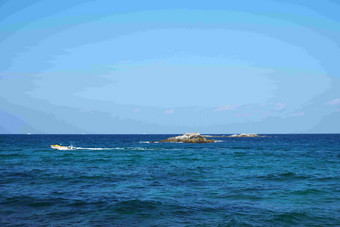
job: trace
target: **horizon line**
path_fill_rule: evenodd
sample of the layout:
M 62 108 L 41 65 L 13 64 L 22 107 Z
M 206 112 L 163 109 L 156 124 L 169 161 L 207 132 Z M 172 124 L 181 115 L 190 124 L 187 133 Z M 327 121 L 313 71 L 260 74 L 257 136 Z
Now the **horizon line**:
M 184 134 L 186 133 L 0 133 L 0 135 L 171 135 Z M 295 134 L 301 134 L 299 135 L 308 134 L 340 134 L 340 132 L 322 132 L 302 133 L 284 133 L 280 132 L 282 133 L 256 133 L 254 134 L 262 135 L 266 134 L 267 135 L 276 135 Z M 216 135 L 235 134 L 242 134 L 240 133 L 199 133 L 202 135 Z M 246 133 L 249 134 L 251 133 Z

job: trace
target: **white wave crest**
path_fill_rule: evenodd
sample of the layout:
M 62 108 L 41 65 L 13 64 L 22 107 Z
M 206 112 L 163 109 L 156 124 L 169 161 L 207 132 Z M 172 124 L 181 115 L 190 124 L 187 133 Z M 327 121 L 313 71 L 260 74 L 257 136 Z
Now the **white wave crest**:
M 73 150 L 116 150 L 125 149 L 123 148 L 116 148 L 118 147 L 114 148 L 95 148 L 81 147 L 73 147 Z
M 145 144 L 154 143 L 160 143 L 156 141 L 155 142 L 145 141 L 139 141 L 139 143 L 147 143 Z
M 147 150 L 155 150 L 155 147 L 154 149 L 150 148 L 138 147 L 122 147 L 106 148 L 99 148 L 83 147 L 74 147 L 70 150 L 91 150 L 95 151 L 106 150 L 140 150 L 138 151 Z

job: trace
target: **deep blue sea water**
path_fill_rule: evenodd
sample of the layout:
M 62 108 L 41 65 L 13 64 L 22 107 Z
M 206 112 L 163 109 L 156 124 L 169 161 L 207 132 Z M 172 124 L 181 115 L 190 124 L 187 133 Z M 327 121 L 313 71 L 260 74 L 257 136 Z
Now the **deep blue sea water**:
M 220 142 L 207 144 L 146 143 L 142 141 L 153 141 L 167 138 L 171 135 L 0 135 L 0 225 L 38 226 L 43 225 L 63 226 L 68 225 L 141 226 L 181 226 L 185 225 L 222 226 L 318 226 L 333 226 L 340 225 L 340 134 L 313 135 L 271 135 L 262 138 L 217 138 Z M 67 151 L 52 150 L 48 145 L 60 143 L 64 145 L 73 145 L 79 149 Z

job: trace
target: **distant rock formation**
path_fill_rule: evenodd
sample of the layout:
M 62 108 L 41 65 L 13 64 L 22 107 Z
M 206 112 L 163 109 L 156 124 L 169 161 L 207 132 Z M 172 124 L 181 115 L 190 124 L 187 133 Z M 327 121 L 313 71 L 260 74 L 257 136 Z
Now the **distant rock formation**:
M 244 133 L 240 134 L 234 134 L 227 137 L 263 137 L 265 136 L 261 136 L 257 134 L 253 133 L 245 134 L 247 133 Z
M 184 135 L 173 137 L 167 138 L 169 139 L 158 141 L 161 142 L 175 142 L 180 143 L 178 142 L 187 143 L 214 143 L 215 141 L 216 140 L 208 139 L 207 139 L 198 133 L 185 133 Z

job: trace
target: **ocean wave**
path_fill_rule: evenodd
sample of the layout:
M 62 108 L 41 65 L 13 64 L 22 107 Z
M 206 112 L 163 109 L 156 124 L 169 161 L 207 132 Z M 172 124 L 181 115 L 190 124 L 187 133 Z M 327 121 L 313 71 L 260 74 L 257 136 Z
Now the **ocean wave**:
M 139 143 L 144 143 L 148 144 L 153 143 L 160 143 L 156 141 L 155 142 L 151 141 L 139 141 Z
M 7 157 L 14 157 L 23 156 L 23 154 L 19 153 L 2 153 L 1 155 L 0 153 L 0 157 L 6 158 Z
M 125 148 L 116 148 L 118 147 L 114 148 L 96 148 L 82 147 L 73 147 L 72 150 L 120 150 Z
M 310 215 L 309 217 L 305 212 L 292 211 L 290 212 L 284 212 L 280 214 L 275 215 L 274 219 L 271 221 L 274 221 L 278 223 L 279 224 L 285 224 L 294 225 L 301 224 L 301 222 L 305 222 L 305 221 L 310 219 Z
M 161 202 L 157 201 L 150 201 L 134 199 L 135 200 L 131 200 L 121 201 L 115 204 L 114 209 L 117 212 L 121 214 L 125 214 L 138 213 L 144 211 L 144 212 L 148 212 L 151 210 L 158 209 L 162 204 Z
M 291 172 L 282 172 L 284 173 L 270 174 L 262 176 L 257 177 L 260 178 L 267 180 L 280 181 L 294 180 L 298 180 L 309 179 L 310 177 L 310 176 L 299 174 Z
M 120 147 L 106 148 L 102 148 L 96 147 L 98 148 L 84 147 L 74 147 L 70 150 L 89 150 L 94 151 L 111 150 L 139 150 L 137 151 L 146 150 L 161 150 L 161 148 L 155 148 L 139 147 Z
M 325 191 L 311 188 L 309 188 L 307 189 L 294 191 L 293 194 L 300 195 L 304 195 L 317 194 L 321 194 L 325 193 Z
M 33 207 L 46 207 L 62 203 L 63 202 L 65 202 L 63 198 L 41 198 L 30 196 L 20 195 L 22 196 L 17 196 L 9 197 L 3 200 L 0 204 L 8 206 L 11 205 L 15 205 L 19 204 L 24 206 Z

